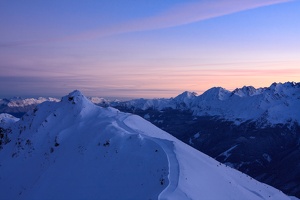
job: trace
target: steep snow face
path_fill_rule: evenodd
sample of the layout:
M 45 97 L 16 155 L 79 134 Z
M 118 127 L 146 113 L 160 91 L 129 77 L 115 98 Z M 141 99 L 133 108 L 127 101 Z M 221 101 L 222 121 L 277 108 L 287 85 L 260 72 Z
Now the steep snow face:
M 262 93 L 264 90 L 263 88 L 255 89 L 254 87 L 250 86 L 243 86 L 245 87 L 235 89 L 232 93 L 234 95 L 236 95 L 240 97 L 246 97 L 262 94 Z
M 46 102 L 41 104 L 34 110 L 28 113 L 20 120 L 16 122 L 10 127 L 12 131 L 8 135 L 10 142 L 4 145 L 0 153 L 0 186 L 3 199 L 197 199 L 201 198 L 208 199 L 290 199 L 276 189 L 258 182 L 243 174 L 221 164 L 181 142 L 138 116 L 124 113 L 112 108 L 103 108 L 96 106 L 78 91 L 75 91 L 66 96 L 59 102 Z
M 223 101 L 228 99 L 230 95 L 230 91 L 227 90 L 221 87 L 213 87 L 205 92 L 201 95 L 199 96 L 197 101 L 213 101 L 218 100 Z
M 1 113 L 0 116 L 0 127 L 6 128 L 10 126 L 10 125 L 15 123 L 15 122 L 19 120 L 19 118 L 17 118 L 9 114 L 3 113 Z
M 190 107 L 190 105 L 196 97 L 197 95 L 197 93 L 193 92 L 186 91 L 184 92 L 176 97 L 175 96 L 174 100 L 177 104 L 181 104 L 186 107 Z

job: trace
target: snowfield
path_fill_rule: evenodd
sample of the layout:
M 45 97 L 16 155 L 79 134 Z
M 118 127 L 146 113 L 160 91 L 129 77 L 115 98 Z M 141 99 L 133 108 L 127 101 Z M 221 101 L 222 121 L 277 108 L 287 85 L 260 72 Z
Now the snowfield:
M 138 116 L 121 112 L 111 107 L 103 108 L 95 105 L 77 90 L 64 97 L 60 102 L 44 102 L 18 120 L 10 120 L 8 125 L 1 130 L 2 138 L 9 138 L 9 140 L 1 140 L 0 157 L 0 183 L 1 199 L 39 200 L 44 199 L 126 199 L 196 199 L 229 200 L 281 199 L 292 199 L 280 191 L 272 187 L 257 181 L 246 175 L 220 163 L 187 145 Z

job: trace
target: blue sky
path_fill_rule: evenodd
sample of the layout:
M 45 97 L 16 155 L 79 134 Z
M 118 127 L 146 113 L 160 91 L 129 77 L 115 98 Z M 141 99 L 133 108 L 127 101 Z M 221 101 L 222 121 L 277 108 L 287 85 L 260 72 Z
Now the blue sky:
M 200 93 L 214 86 L 220 86 L 230 90 L 247 85 L 258 87 L 268 86 L 273 82 L 300 81 L 300 0 L 289 1 L 285 0 L 247 0 L 243 1 L 225 0 L 182 0 L 146 1 L 124 0 L 72 1 L 68 0 L 56 1 L 27 1 L 1 0 L 0 5 L 0 97 L 21 96 L 62 96 L 75 89 L 79 89 L 87 96 L 118 97 L 172 97 L 186 90 Z

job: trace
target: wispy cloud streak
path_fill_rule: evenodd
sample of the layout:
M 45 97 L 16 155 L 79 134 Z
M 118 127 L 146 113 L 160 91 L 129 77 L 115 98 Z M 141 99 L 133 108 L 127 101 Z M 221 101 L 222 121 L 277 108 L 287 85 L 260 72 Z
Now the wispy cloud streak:
M 205 0 L 197 3 L 191 3 L 179 5 L 175 6 L 168 10 L 162 13 L 155 16 L 143 19 L 128 22 L 117 26 L 109 27 L 102 29 L 86 32 L 82 34 L 71 36 L 64 39 L 69 40 L 75 40 L 90 39 L 114 35 L 124 33 L 140 31 L 144 31 L 160 29 L 179 26 L 209 19 L 230 14 L 242 11 L 276 4 L 290 2 L 294 0 L 245 0 L 241 1 L 231 0 L 217 0 L 213 1 Z
M 0 43 L 0 47 L 18 46 L 23 45 L 43 43 L 53 42 L 57 42 L 82 40 L 86 40 L 98 38 L 131 32 L 153 30 L 179 26 L 209 19 L 234 13 L 242 11 L 266 6 L 294 1 L 295 0 L 245 0 L 241 1 L 233 0 L 216 0 L 212 1 L 208 0 L 202 0 L 201 2 L 181 4 L 173 7 L 166 11 L 155 16 L 138 20 L 132 21 L 125 23 L 112 26 L 89 31 L 79 34 L 69 36 L 62 38 L 42 40 L 40 41 L 24 41 L 16 42 Z

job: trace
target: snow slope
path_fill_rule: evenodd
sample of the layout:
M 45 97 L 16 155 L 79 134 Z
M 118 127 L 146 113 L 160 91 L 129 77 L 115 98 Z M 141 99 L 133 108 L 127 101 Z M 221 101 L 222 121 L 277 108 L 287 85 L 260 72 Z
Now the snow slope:
M 77 90 L 66 96 L 59 102 L 46 102 L 39 105 L 35 110 L 31 111 L 11 126 L 11 131 L 4 132 L 9 138 L 10 142 L 4 145 L 0 153 L 0 183 L 1 199 L 155 199 L 282 199 L 290 199 L 280 191 L 267 185 L 261 183 L 231 168 L 221 164 L 178 140 L 140 117 L 124 113 L 112 108 L 101 108 L 92 103 Z
M 10 126 L 10 125 L 15 123 L 15 122 L 19 120 L 19 118 L 17 118 L 9 114 L 5 113 L 1 113 L 0 116 L 0 127 L 6 128 Z

